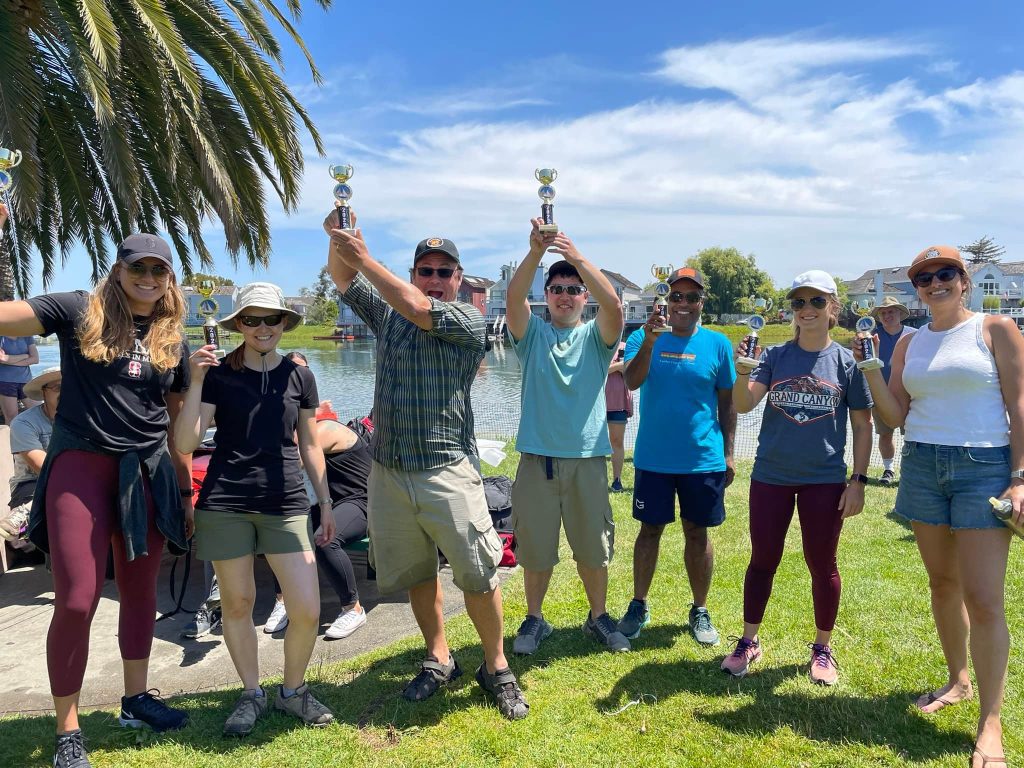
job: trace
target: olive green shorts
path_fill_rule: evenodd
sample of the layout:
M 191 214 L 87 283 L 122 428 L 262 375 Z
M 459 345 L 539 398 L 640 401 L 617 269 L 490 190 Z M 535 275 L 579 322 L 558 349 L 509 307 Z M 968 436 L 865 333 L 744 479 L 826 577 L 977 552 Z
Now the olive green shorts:
M 223 561 L 256 554 L 286 554 L 313 550 L 314 546 L 311 519 L 308 513 L 289 515 L 229 512 L 197 509 L 195 515 L 196 557 L 206 561 Z

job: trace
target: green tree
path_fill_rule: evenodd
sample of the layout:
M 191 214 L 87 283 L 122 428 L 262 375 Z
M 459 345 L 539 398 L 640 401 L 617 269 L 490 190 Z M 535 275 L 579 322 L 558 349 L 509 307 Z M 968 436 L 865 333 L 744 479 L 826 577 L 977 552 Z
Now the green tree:
M 762 295 L 758 292 L 775 292 L 770 276 L 758 268 L 753 254 L 744 256 L 735 248 L 712 247 L 704 249 L 688 260 L 687 265 L 700 270 L 706 278 L 705 311 L 720 321 L 723 313 L 750 311 L 748 297 Z
M 312 286 L 304 286 L 299 289 L 299 295 L 308 298 L 315 298 L 320 301 L 325 301 L 329 300 L 335 302 L 340 301 L 340 295 L 331 278 L 329 273 L 328 266 L 323 266 L 320 271 L 316 283 Z
M 218 286 L 234 286 L 233 280 L 216 274 L 199 272 L 194 272 L 183 279 L 182 284 L 186 286 L 195 287 L 201 280 L 212 280 Z
M 108 269 L 108 240 L 118 242 L 133 230 L 166 231 L 187 274 L 193 270 L 193 253 L 204 268 L 214 263 L 203 236 L 204 221 L 219 220 L 233 264 L 243 255 L 249 266 L 268 264 L 271 242 L 264 188 L 271 187 L 287 212 L 296 208 L 304 165 L 299 122 L 310 132 L 315 149 L 322 153 L 321 138 L 304 110 L 277 72 L 282 63 L 281 47 L 268 22 L 272 21 L 304 51 L 316 83 L 321 77 L 291 21 L 301 14 L 300 0 L 288 0 L 288 16 L 270 0 L 163 0 L 155 3 L 144 0 L 20 0 L 0 3 L 0 145 L 23 151 L 24 159 L 15 171 L 14 214 L 19 238 L 12 257 L 18 291 L 25 295 L 33 249 L 41 255 L 44 288 L 72 247 L 83 243 L 91 261 L 93 282 Z M 316 0 L 325 9 L 332 0 Z
M 339 307 L 337 303 L 329 299 L 325 299 L 317 298 L 313 305 L 308 310 L 306 316 L 306 323 L 310 325 L 323 326 L 332 326 L 336 323 L 339 313 Z
M 972 264 L 993 263 L 998 263 L 1005 254 L 1005 247 L 996 245 L 994 241 L 991 237 L 985 236 L 974 242 L 968 245 L 959 246 L 958 249 L 962 252 L 970 254 L 968 262 Z

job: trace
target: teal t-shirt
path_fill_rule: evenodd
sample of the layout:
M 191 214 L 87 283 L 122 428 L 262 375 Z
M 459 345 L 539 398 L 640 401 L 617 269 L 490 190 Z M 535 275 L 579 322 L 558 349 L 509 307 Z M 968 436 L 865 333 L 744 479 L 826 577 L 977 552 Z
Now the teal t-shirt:
M 640 389 L 640 421 L 634 449 L 634 466 L 639 469 L 668 474 L 685 474 L 725 471 L 724 439 L 718 417 L 718 390 L 731 391 L 735 378 L 730 341 L 724 334 L 698 327 L 692 336 L 680 337 L 668 332 L 658 334 L 652 348 L 649 374 Z M 634 358 L 643 343 L 644 329 L 638 329 L 627 340 L 624 359 L 628 362 Z
M 606 345 L 594 320 L 569 329 L 558 329 L 532 313 L 526 331 L 521 341 L 510 336 L 522 368 L 521 413 L 516 446 L 519 452 L 559 458 L 582 458 L 610 455 L 604 390 L 608 366 L 618 346 L 618 339 L 611 345 Z

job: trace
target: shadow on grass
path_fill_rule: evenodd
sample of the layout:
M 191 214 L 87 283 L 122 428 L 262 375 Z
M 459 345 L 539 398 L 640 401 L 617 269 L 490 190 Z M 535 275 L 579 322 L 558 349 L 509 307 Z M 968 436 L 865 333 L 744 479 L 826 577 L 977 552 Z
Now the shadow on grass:
M 791 664 L 779 667 L 766 667 L 740 680 L 720 670 L 717 663 L 684 660 L 676 662 L 653 662 L 639 666 L 621 678 L 606 697 L 596 704 L 601 709 L 614 709 L 643 692 L 655 695 L 660 701 L 682 692 L 713 698 L 711 705 L 693 715 L 696 719 L 735 734 L 764 737 L 786 728 L 808 740 L 837 746 L 853 742 L 869 746 L 885 746 L 905 759 L 919 762 L 950 754 L 962 754 L 970 744 L 968 737 L 939 729 L 934 721 L 914 712 L 911 704 L 919 691 L 894 691 L 884 696 L 860 697 L 843 694 L 841 681 L 836 688 L 814 695 L 797 692 L 777 693 L 776 688 L 806 674 L 807 666 Z M 735 707 L 737 696 L 742 696 L 745 702 Z
M 903 528 L 907 533 L 905 536 L 901 537 L 900 541 L 912 542 L 916 541 L 911 524 L 907 519 L 897 514 L 894 507 L 885 516 L 887 519 Z
M 406 683 L 418 672 L 424 652 L 420 646 L 371 663 L 364 669 L 352 671 L 319 670 L 313 664 L 307 677 L 316 696 L 334 712 L 337 722 L 357 728 L 362 745 L 383 750 L 398 743 L 406 731 L 432 726 L 468 707 L 481 705 L 494 708 L 492 700 L 475 682 L 475 670 L 484 660 L 480 643 L 452 647 L 463 671 L 461 677 L 424 702 L 408 702 L 400 695 Z M 83 712 L 80 719 L 88 750 L 127 750 L 163 744 L 180 744 L 208 754 L 229 755 L 239 749 L 248 753 L 299 727 L 295 719 L 271 709 L 246 739 L 223 738 L 221 730 L 240 692 L 236 689 L 181 695 L 169 703 L 189 712 L 190 724 L 183 730 L 159 735 L 120 728 L 116 716 L 106 711 Z M 0 719 L 1 765 L 24 766 L 48 764 L 53 750 L 54 717 L 48 715 Z M 532 669 L 569 659 L 591 657 L 599 658 L 606 652 L 578 628 L 557 628 L 534 657 L 508 657 L 512 670 L 520 677 Z M 662 625 L 644 633 L 645 648 L 671 648 L 684 628 L 676 625 Z M 275 694 L 274 685 L 264 686 L 269 697 Z M 496 722 L 502 718 L 494 709 Z

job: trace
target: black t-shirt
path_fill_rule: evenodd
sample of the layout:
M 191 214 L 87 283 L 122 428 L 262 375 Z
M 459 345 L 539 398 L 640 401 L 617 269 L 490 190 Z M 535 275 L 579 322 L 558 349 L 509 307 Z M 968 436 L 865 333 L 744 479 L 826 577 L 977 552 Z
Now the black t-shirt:
M 326 475 L 333 505 L 343 501 L 366 502 L 368 494 L 367 489 L 368 477 L 372 467 L 372 455 L 369 442 L 360 436 L 348 450 L 331 454 L 325 454 Z
M 203 382 L 202 401 L 216 406 L 216 444 L 197 504 L 198 508 L 228 512 L 247 512 L 284 515 L 309 513 L 309 500 L 304 485 L 295 433 L 301 409 L 314 410 L 319 403 L 315 379 L 311 371 L 285 358 L 275 368 L 267 372 L 266 392 L 263 392 L 263 372 L 245 368 L 235 372 L 227 363 L 210 369 Z
M 165 397 L 168 392 L 183 393 L 190 386 L 189 351 L 187 343 L 182 339 L 182 358 L 178 365 L 161 375 L 150 365 L 150 354 L 143 341 L 149 329 L 149 318 L 135 318 L 136 339 L 134 349 L 108 365 L 86 359 L 81 353 L 77 332 L 79 322 L 88 304 L 89 294 L 83 291 L 42 295 L 27 300 L 44 330 L 43 336 L 58 334 L 61 356 L 62 386 L 55 422 L 104 449 L 113 452 L 151 449 L 165 439 L 169 420 Z

